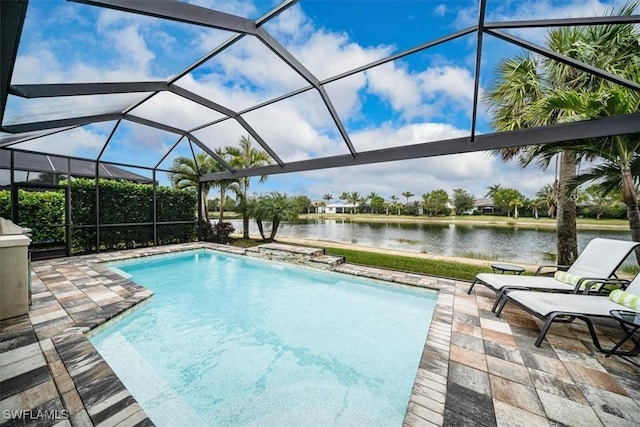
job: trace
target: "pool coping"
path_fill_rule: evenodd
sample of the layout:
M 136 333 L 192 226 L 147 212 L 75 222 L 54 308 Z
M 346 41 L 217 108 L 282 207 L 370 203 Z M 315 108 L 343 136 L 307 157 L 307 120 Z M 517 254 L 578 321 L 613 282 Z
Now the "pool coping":
M 105 262 L 198 249 L 211 249 L 247 256 L 247 250 L 230 246 L 199 242 L 33 262 L 33 305 L 27 315 L 0 322 L 0 410 L 17 409 L 56 411 L 57 418 L 44 425 L 154 425 L 91 344 L 86 333 L 148 300 L 152 292 L 106 269 Z M 572 419 L 553 412 L 553 403 L 547 404 L 538 388 L 548 387 L 534 384 L 533 389 L 540 397 L 542 409 L 511 400 L 499 390 L 505 387 L 521 392 L 524 378 L 506 382 L 511 373 L 501 373 L 504 362 L 517 372 L 520 368 L 510 346 L 518 344 L 527 352 L 550 356 L 553 350 L 564 364 L 567 356 L 571 363 L 576 357 L 563 354 L 562 345 L 569 341 L 574 350 L 585 341 L 586 332 L 574 327 L 547 338 L 553 343 L 540 349 L 529 346 L 528 341 L 520 341 L 520 334 L 527 334 L 538 325 L 528 315 L 506 309 L 507 320 L 492 318 L 488 313 L 492 294 L 477 290 L 474 295 L 466 295 L 467 282 L 344 263 L 329 267 L 333 271 L 435 290 L 439 293 L 403 423 L 407 426 L 465 424 L 496 425 L 497 418 L 502 424 L 544 424 L 552 421 L 572 425 Z M 633 375 L 640 372 L 611 359 L 596 356 L 603 369 L 597 372 L 589 365 L 589 374 L 597 374 L 604 385 L 596 385 L 608 393 L 614 392 L 627 398 L 619 411 L 625 421 L 640 419 L 640 388 Z M 577 419 L 601 422 L 609 415 L 600 413 L 598 406 L 590 401 L 580 409 L 588 412 Z M 539 368 L 537 359 L 518 362 L 529 369 L 532 378 L 560 368 Z M 605 325 L 600 330 L 613 331 L 612 340 L 621 333 Z M 567 338 L 569 332 L 578 338 L 575 344 Z M 489 351 L 479 353 L 482 340 Z M 485 388 L 484 392 L 473 393 L 473 387 Z M 580 376 L 574 387 L 581 387 L 583 372 Z M 510 337 L 505 332 L 510 328 L 517 332 Z M 563 389 L 555 393 L 578 393 L 572 389 L 567 392 Z M 0 416 L 0 425 L 8 420 Z M 610 374 L 605 380 L 602 370 Z M 587 343 L 586 354 L 592 352 Z M 637 411 L 628 409 L 635 404 Z

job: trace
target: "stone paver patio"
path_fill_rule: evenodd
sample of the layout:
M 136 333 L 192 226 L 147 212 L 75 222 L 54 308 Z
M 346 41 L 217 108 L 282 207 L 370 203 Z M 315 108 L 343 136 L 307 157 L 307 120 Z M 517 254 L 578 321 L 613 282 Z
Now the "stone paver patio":
M 539 349 L 533 345 L 541 323 L 516 307 L 508 306 L 501 318 L 496 318 L 491 311 L 494 294 L 482 287 L 470 295 L 465 294 L 470 283 L 336 262 L 335 258 L 307 249 L 271 245 L 262 253 L 271 258 L 289 250 L 295 257 L 294 262 L 305 262 L 304 256 L 316 257 L 312 263 L 341 272 L 440 290 L 438 300 L 405 418 L 406 426 L 446 425 L 523 426 L 615 426 L 640 425 L 640 368 L 616 357 L 606 358 L 595 350 L 587 330 L 581 322 L 554 325 Z M 34 262 L 32 280 L 33 302 L 29 314 L 0 322 L 0 425 L 116 426 L 152 425 L 151 421 L 86 338 L 85 333 L 148 299 L 151 292 L 104 268 L 99 262 L 205 247 L 255 256 L 258 251 L 204 243 L 193 243 Z M 614 322 L 602 321 L 596 325 L 603 346 L 610 348 L 623 334 Z

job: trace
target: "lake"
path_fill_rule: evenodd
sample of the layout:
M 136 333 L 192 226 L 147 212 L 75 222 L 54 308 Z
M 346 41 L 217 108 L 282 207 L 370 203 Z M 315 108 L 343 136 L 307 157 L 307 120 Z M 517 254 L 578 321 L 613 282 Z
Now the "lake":
M 302 220 L 295 224 L 284 224 L 280 226 L 276 238 L 282 237 L 332 241 L 377 247 L 435 254 L 446 256 L 491 259 L 537 264 L 555 263 L 556 245 L 556 234 L 554 229 L 546 228 L 495 227 L 482 225 L 459 224 L 409 223 L 390 220 L 383 222 L 351 222 L 347 219 L 316 219 L 314 220 Z M 578 230 L 578 245 L 580 251 L 592 238 L 599 237 L 626 240 L 632 240 L 629 230 Z M 238 233 L 242 230 L 242 220 L 230 220 Z M 259 235 L 256 224 L 252 221 L 250 227 L 250 234 Z

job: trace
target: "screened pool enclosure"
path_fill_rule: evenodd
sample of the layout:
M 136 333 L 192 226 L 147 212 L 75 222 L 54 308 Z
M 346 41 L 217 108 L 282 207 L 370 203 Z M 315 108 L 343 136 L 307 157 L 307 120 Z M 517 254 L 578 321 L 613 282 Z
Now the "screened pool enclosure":
M 640 91 L 640 83 L 613 72 L 546 48 L 543 35 L 550 28 L 631 25 L 640 23 L 640 14 L 614 15 L 624 3 L 612 2 L 608 13 L 583 15 L 560 7 L 550 17 L 541 9 L 526 15 L 531 19 L 505 19 L 504 2 L 488 0 L 470 1 L 456 15 L 437 2 L 333 2 L 331 8 L 320 7 L 322 2 L 286 1 L 276 5 L 268 1 L 218 3 L 219 10 L 202 6 L 205 2 L 129 0 L 0 1 L 2 55 L 0 65 L 0 191 L 5 191 L 3 215 L 42 234 L 42 242 L 64 255 L 111 248 L 106 236 L 138 230 L 135 240 L 142 246 L 196 238 L 198 208 L 182 214 L 165 206 L 183 203 L 161 189 L 168 185 L 167 174 L 178 157 L 194 159 L 204 152 L 221 165 L 221 172 L 197 171 L 199 182 L 309 171 L 483 151 L 640 132 L 640 112 L 499 133 L 494 133 L 480 99 L 498 60 L 525 52 L 548 58 L 633 91 Z M 57 193 L 63 202 L 59 222 L 30 223 L 21 212 L 21 199 L 40 191 Z M 269 165 L 241 168 L 221 157 L 216 149 L 236 144 L 241 136 L 248 136 L 272 160 Z M 371 22 L 368 44 L 357 45 L 350 37 L 350 21 L 359 19 L 359 12 L 379 7 L 378 22 Z M 129 182 L 148 187 L 138 200 L 107 199 L 111 182 Z M 415 25 L 399 18 L 410 3 L 425 10 Z M 108 210 L 140 210 L 134 222 L 104 212 Z M 74 233 L 84 235 L 83 244 L 73 247 Z M 87 186 L 74 190 L 75 180 Z M 175 227 L 184 227 L 179 235 L 172 234 Z M 413 100 L 402 104 L 400 94 Z

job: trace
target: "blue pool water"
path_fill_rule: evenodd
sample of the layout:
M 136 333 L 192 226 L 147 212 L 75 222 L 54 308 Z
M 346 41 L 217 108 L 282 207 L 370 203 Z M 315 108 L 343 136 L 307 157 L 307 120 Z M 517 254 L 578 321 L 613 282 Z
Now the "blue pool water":
M 136 282 L 156 292 L 150 302 L 91 338 L 93 344 L 118 375 L 152 420 L 159 426 L 198 425 L 228 426 L 235 425 L 321 426 L 325 425 L 384 426 L 401 425 L 417 370 L 437 296 L 432 292 L 389 285 L 334 273 L 323 272 L 209 251 L 195 251 L 175 255 L 123 262 L 112 265 Z

